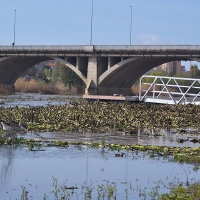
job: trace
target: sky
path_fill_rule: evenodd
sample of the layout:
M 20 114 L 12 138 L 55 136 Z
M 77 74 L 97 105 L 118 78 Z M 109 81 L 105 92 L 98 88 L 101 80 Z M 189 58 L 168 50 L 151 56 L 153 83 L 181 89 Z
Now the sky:
M 93 0 L 92 41 L 93 45 L 130 45 L 130 31 L 131 33 L 131 45 L 153 45 L 160 44 L 164 45 L 168 44 L 175 45 L 196 45 L 200 44 L 200 28 L 199 24 L 200 18 L 200 0 L 111 0 Z M 11 45 L 14 40 L 14 29 L 15 31 L 15 45 L 89 45 L 91 38 L 91 24 L 92 0 L 4 0 L 0 0 L 0 45 Z M 189 69 L 190 62 L 183 62 L 187 69 Z M 131 5 L 132 7 L 132 29 L 130 29 L 131 19 Z M 14 23 L 15 17 L 16 13 L 16 23 Z M 200 65 L 195 62 L 190 63 Z

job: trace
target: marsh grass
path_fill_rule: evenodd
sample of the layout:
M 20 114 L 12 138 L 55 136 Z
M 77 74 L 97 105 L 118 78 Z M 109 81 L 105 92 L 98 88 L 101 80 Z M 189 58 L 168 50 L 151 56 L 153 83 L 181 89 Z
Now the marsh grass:
M 158 200 L 179 200 L 177 199 L 184 200 L 196 200 L 200 199 L 200 183 L 197 182 L 187 186 L 188 187 L 184 187 L 183 184 L 179 184 L 179 185 L 171 189 L 170 193 L 169 193 L 158 195 Z
M 7 95 L 13 94 L 14 90 L 14 87 L 12 88 L 5 85 L 1 85 L 0 83 L 0 94 Z
M 76 185 L 74 186 L 68 187 L 67 185 L 67 181 L 66 181 L 61 184 L 57 181 L 59 180 L 52 176 L 53 180 L 52 189 L 48 195 L 48 193 L 44 193 L 43 198 L 43 200 L 48 200 L 46 199 L 52 198 L 56 200 L 68 200 L 72 199 L 83 200 L 92 200 L 96 192 L 97 200 L 105 199 L 109 200 L 113 199 L 114 200 L 116 199 L 117 192 L 117 188 L 116 183 L 112 182 L 106 181 L 106 184 L 101 184 L 97 186 L 94 186 L 94 184 L 91 180 L 89 186 L 85 181 L 83 185 L 81 185 L 81 191 Z M 21 186 L 22 189 L 21 200 L 26 200 L 33 199 L 35 195 L 31 195 L 25 186 Z
M 142 188 L 138 181 L 137 188 L 132 188 L 131 183 L 125 183 L 122 182 L 118 185 L 114 182 L 105 181 L 107 183 L 95 185 L 92 181 L 88 185 L 85 181 L 81 186 L 81 190 L 75 186 L 71 187 L 67 187 L 67 182 L 60 184 L 57 179 L 53 177 L 53 182 L 52 187 L 53 187 L 49 194 L 44 192 L 43 200 L 50 199 L 48 198 L 53 198 L 56 200 L 68 200 L 72 199 L 83 200 L 90 200 L 94 199 L 100 200 L 104 199 L 110 200 L 114 200 L 118 199 L 117 188 L 120 187 L 124 188 L 124 193 L 123 191 L 124 199 L 129 199 L 129 195 L 133 192 L 138 192 L 138 199 L 142 199 L 171 200 L 196 200 L 200 199 L 200 182 L 195 182 L 190 184 L 186 184 L 182 182 L 172 183 L 168 183 L 166 184 L 160 180 L 154 183 L 152 187 L 147 191 L 146 188 Z M 30 194 L 26 187 L 21 186 L 22 190 L 21 199 L 24 200 L 33 199 L 35 196 Z M 161 193 L 162 188 L 169 188 L 169 193 Z M 124 183 L 128 187 L 123 187 Z
M 78 91 L 76 87 L 72 87 L 70 88 L 59 82 L 55 83 L 49 82 L 51 83 L 46 83 L 42 81 L 38 81 L 34 79 L 29 79 L 31 80 L 27 81 L 23 78 L 19 78 L 15 83 L 15 91 L 18 92 L 33 93 L 50 94 L 63 94 L 74 95 L 78 94 Z M 83 92 L 84 91 L 80 91 L 81 95 Z
M 15 83 L 15 90 L 18 92 L 31 92 L 31 90 L 34 94 L 34 92 L 38 92 L 39 90 L 39 84 L 35 81 L 37 80 L 32 79 L 29 81 L 25 81 L 24 78 L 19 78 Z

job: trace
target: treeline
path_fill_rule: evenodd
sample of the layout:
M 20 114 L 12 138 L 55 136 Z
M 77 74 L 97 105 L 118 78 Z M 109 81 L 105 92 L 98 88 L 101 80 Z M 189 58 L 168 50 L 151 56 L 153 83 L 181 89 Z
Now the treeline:
M 178 73 L 174 75 L 171 73 L 166 72 L 168 71 L 161 70 L 157 71 L 159 70 L 151 71 L 152 72 L 148 75 L 155 76 L 168 76 L 172 77 L 173 76 L 177 77 L 190 78 L 195 78 L 200 79 L 200 70 L 199 70 L 197 65 L 192 65 L 190 71 L 189 71 L 186 73 Z
M 75 87 L 78 94 L 79 93 L 83 93 L 85 86 L 85 84 L 79 76 L 69 68 L 65 65 L 60 63 L 57 63 L 57 65 L 53 67 L 51 67 L 47 65 L 45 65 L 41 67 L 37 67 L 35 66 L 26 71 L 22 76 L 23 77 L 25 81 L 35 80 L 40 85 L 45 85 L 47 89 L 48 85 L 52 88 L 53 85 L 60 84 L 64 85 L 70 92 L 70 90 L 74 90 Z
M 85 84 L 79 76 L 73 71 L 65 65 L 63 64 L 58 64 L 57 66 L 53 68 L 53 69 L 48 66 L 45 66 L 44 69 L 44 75 L 43 73 L 44 78 L 43 79 L 47 82 L 58 82 L 62 83 L 70 89 L 74 86 L 75 87 L 79 90 L 77 91 L 83 90 L 81 89 L 85 88 Z

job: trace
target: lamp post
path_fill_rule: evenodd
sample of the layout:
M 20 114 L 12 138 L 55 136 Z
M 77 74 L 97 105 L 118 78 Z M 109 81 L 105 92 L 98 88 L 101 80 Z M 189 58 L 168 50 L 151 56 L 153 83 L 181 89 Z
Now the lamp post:
M 92 1 L 92 6 L 91 19 L 91 32 L 90 45 L 92 45 L 92 33 L 93 29 L 92 31 L 93 26 L 92 28 L 93 22 L 93 0 Z
M 131 42 L 132 30 L 132 6 L 130 6 L 131 10 L 131 14 L 130 25 L 130 44 L 131 46 Z
M 14 42 L 12 44 L 14 48 L 15 42 L 15 31 L 16 19 L 16 10 L 14 10 L 15 14 L 14 21 Z

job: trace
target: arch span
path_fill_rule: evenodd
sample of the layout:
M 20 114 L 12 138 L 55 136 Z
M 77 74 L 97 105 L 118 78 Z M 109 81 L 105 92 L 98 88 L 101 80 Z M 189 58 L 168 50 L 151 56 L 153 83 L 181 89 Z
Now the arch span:
M 115 65 L 103 73 L 99 78 L 99 87 L 118 88 L 131 88 L 131 87 L 140 77 L 153 68 L 162 64 L 165 63 L 178 60 L 192 60 L 200 62 L 200 58 L 180 57 L 156 57 L 150 58 L 152 57 L 147 57 L 145 58 L 141 57 L 139 58 L 129 58 Z
M 48 60 L 55 60 L 64 64 L 76 73 L 83 81 L 86 85 L 87 86 L 88 85 L 88 81 L 86 77 L 73 65 L 61 58 L 57 57 L 38 56 L 34 56 L 26 57 L 24 56 L 20 57 L 14 56 L 16 57 L 1 57 L 0 60 L 0 84 L 3 85 L 10 86 L 14 86 L 14 84 L 19 77 L 27 70 L 35 65 Z
M 19 77 L 26 71 L 33 66 L 44 61 L 49 60 L 51 60 L 47 57 L 38 57 L 32 56 L 33 57 L 28 57 L 22 56 L 24 57 L 5 57 L 1 58 L 0 63 L 0 84 L 5 85 L 14 85 L 14 84 Z

